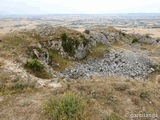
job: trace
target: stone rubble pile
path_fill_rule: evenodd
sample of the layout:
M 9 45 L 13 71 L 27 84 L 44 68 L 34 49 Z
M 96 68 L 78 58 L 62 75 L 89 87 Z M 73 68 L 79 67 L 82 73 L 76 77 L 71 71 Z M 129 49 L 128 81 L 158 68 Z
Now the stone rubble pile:
M 123 76 L 133 78 L 147 79 L 148 78 L 148 74 L 153 72 L 154 70 L 151 66 L 151 65 L 155 65 L 156 63 L 150 59 L 145 55 L 132 52 L 111 49 L 109 53 L 104 53 L 103 58 L 99 58 L 95 59 L 93 58 L 89 58 L 85 64 L 79 63 L 77 63 L 75 67 L 66 68 L 64 72 L 63 71 L 64 76 L 70 78 L 74 79 L 86 77 L 90 77 L 93 75 L 99 74 L 99 75 L 118 76 Z

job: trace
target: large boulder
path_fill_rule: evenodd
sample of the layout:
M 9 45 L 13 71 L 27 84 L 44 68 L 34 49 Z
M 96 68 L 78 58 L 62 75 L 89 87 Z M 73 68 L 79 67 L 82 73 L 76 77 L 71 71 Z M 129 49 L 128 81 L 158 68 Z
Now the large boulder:
M 92 33 L 92 38 L 99 43 L 102 43 L 104 45 L 109 45 L 110 44 L 108 39 L 106 38 L 104 34 L 100 33 L 94 33 L 93 35 Z
M 83 42 L 80 42 L 79 46 L 78 47 L 75 51 L 75 55 L 78 60 L 79 60 L 85 57 L 86 55 L 86 47 L 84 47 Z
M 146 37 L 144 37 L 140 39 L 137 41 L 147 43 L 151 45 L 156 45 L 157 43 L 156 39 L 149 37 L 150 38 Z

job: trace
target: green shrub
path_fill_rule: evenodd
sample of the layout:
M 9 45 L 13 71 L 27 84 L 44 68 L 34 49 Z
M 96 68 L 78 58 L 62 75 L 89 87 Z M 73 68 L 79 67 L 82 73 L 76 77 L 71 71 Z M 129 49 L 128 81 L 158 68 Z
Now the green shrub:
M 155 41 L 159 42 L 160 40 L 160 38 L 156 38 L 158 39 Z
M 132 43 L 134 43 L 138 42 L 138 39 L 136 38 L 135 37 L 132 41 Z
M 30 60 L 25 63 L 25 67 L 27 67 L 36 72 L 37 71 L 41 71 L 45 68 L 44 67 L 40 62 L 40 61 L 36 59 L 31 59 L 33 60 Z
M 67 93 L 66 93 L 60 96 L 57 96 L 52 98 L 44 104 L 43 108 L 45 113 L 49 119 L 56 120 L 83 120 L 85 116 L 84 112 L 85 106 L 85 101 L 81 98 L 77 96 L 73 93 L 69 93 L 71 92 Z
M 61 36 L 62 41 L 65 42 L 66 42 L 67 38 L 67 34 L 66 33 L 62 33 Z
M 78 40 L 75 40 L 74 43 L 76 46 L 77 49 L 80 43 Z
M 85 39 L 85 36 L 82 34 L 79 36 L 84 39 Z
M 49 52 L 48 50 L 49 56 L 52 60 L 52 58 L 56 57 L 56 56 L 58 53 L 54 50 L 49 50 Z
M 41 62 L 37 59 L 33 59 L 28 61 L 25 63 L 25 68 L 27 68 L 28 72 L 29 72 L 39 78 L 48 79 L 52 78 L 52 75 L 49 73 L 45 71 L 43 64 L 41 64 Z
M 122 32 L 122 36 L 126 36 L 126 33 Z
M 87 40 L 83 39 L 83 43 L 84 47 L 90 42 Z
M 84 33 L 89 34 L 90 32 L 90 30 L 85 29 Z
M 74 56 L 75 53 L 74 48 L 74 41 L 70 38 L 68 38 L 65 42 L 63 39 L 62 44 L 62 46 L 65 52 L 66 52 L 70 55 L 68 56 Z

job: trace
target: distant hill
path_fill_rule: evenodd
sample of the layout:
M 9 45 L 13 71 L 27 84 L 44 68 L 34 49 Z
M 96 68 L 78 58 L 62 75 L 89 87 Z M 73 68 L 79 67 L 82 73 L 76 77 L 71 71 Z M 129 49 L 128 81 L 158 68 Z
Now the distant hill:
M 0 10 L 0 15 L 9 15 L 11 13 L 4 11 Z
M 126 15 L 131 16 L 160 16 L 160 13 L 129 13 Z

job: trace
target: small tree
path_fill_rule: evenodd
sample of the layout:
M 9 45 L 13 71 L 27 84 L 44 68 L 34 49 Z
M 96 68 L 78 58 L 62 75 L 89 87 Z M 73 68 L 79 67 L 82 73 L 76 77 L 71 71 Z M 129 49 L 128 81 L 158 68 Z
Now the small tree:
M 74 44 L 73 39 L 72 39 L 68 37 L 66 41 L 62 41 L 62 46 L 65 52 L 66 52 L 71 56 L 73 56 L 75 53 L 74 48 Z
M 62 41 L 65 42 L 66 42 L 67 38 L 67 34 L 66 33 L 62 33 L 61 36 Z

